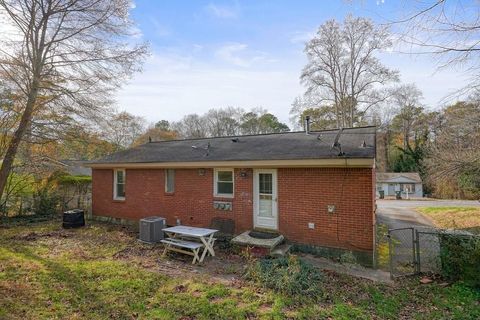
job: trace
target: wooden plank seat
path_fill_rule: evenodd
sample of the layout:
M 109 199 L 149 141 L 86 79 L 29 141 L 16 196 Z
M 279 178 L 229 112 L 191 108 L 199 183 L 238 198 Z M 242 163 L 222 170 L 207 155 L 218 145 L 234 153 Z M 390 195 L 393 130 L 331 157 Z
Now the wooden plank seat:
M 164 255 L 169 250 L 175 251 L 187 254 L 194 255 L 193 264 L 197 261 L 202 263 L 207 253 L 213 257 L 215 256 L 213 244 L 214 243 L 213 236 L 219 230 L 213 229 L 203 228 L 179 225 L 162 229 L 168 238 L 164 239 L 165 249 Z M 194 242 L 185 239 L 195 239 Z M 200 250 L 202 250 L 201 255 L 199 255 Z M 173 243 L 169 242 L 173 240 Z M 200 245 L 200 248 L 196 247 Z M 186 250 L 192 250 L 190 252 Z
M 179 239 L 189 241 L 195 242 L 198 238 L 187 236 L 182 235 L 178 236 L 174 239 Z M 212 248 L 217 240 L 217 238 L 212 238 L 211 241 Z M 212 256 L 212 255 L 208 250 L 207 254 L 208 256 Z
M 168 251 L 173 251 L 193 256 L 192 264 L 195 264 L 196 261 L 200 262 L 200 258 L 199 255 L 200 249 L 204 247 L 203 243 L 189 241 L 181 239 L 168 238 L 160 241 L 165 244 L 165 249 L 163 255 L 165 256 Z

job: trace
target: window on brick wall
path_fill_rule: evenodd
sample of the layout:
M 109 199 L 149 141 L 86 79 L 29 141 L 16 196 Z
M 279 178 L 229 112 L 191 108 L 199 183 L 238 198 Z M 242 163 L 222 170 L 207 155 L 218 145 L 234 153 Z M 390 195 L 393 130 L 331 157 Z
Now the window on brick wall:
M 214 195 L 220 197 L 233 197 L 234 193 L 234 169 L 215 169 L 214 174 Z
M 175 189 L 175 170 L 173 169 L 166 169 L 165 172 L 165 192 L 168 193 L 174 193 Z
M 114 172 L 114 194 L 113 196 L 115 200 L 125 200 L 125 190 L 126 174 L 125 169 L 115 169 Z

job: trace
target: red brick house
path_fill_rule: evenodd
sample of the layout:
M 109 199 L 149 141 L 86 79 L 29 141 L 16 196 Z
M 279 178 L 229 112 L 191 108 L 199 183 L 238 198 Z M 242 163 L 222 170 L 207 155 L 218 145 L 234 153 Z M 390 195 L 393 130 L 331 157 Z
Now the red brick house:
M 208 227 L 214 218 L 233 219 L 237 234 L 246 230 L 259 229 L 276 231 L 292 242 L 322 247 L 344 249 L 372 254 L 374 245 L 375 176 L 374 172 L 375 140 L 375 127 L 364 127 L 313 132 L 295 132 L 259 135 L 152 142 L 128 150 L 115 153 L 101 160 L 90 163 L 93 178 L 92 203 L 92 215 L 135 220 L 152 215 L 165 217 L 169 225 L 181 224 Z

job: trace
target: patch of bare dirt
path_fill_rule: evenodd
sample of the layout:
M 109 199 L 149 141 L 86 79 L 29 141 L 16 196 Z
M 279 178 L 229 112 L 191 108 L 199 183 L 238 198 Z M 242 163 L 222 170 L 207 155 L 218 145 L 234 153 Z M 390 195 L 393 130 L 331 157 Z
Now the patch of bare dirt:
M 269 304 L 262 304 L 258 309 L 257 311 L 261 314 L 262 313 L 264 313 L 272 311 L 272 306 Z
M 245 264 L 244 260 L 241 256 L 217 248 L 215 257 L 206 257 L 204 263 L 192 265 L 190 256 L 169 252 L 167 256 L 163 257 L 164 246 L 160 244 L 154 245 L 139 243 L 136 238 L 132 238 L 125 243 L 126 247 L 113 254 L 113 258 L 133 263 L 146 269 L 164 274 L 168 276 L 180 276 L 189 278 L 201 275 L 207 275 L 216 281 L 225 284 L 230 284 L 236 281 L 239 276 L 244 273 Z
M 175 292 L 180 293 L 186 292 L 188 288 L 188 286 L 181 284 L 177 286 L 174 289 Z
M 73 234 L 67 232 L 62 230 L 58 230 L 60 231 L 54 231 L 42 233 L 43 232 L 31 232 L 24 234 L 16 235 L 10 238 L 11 240 L 30 241 L 35 241 L 41 238 L 57 238 L 62 239 L 69 238 L 73 237 Z
M 113 256 L 114 259 L 129 259 L 139 257 L 152 257 L 153 255 L 157 255 L 161 253 L 158 247 L 149 246 L 143 245 L 139 246 L 135 244 L 131 244 L 133 245 L 129 245 L 125 248 L 115 253 Z

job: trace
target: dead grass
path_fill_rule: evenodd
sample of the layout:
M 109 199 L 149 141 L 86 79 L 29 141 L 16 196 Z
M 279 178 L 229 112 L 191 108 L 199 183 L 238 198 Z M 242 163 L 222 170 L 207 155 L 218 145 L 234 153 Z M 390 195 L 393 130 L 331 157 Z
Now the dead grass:
M 417 208 L 417 212 L 418 211 L 427 217 L 432 220 L 436 227 L 444 229 L 467 229 L 471 230 L 480 229 L 480 207 L 423 207 Z
M 180 257 L 161 258 L 162 247 L 146 245 L 138 242 L 135 234 L 122 227 L 94 223 L 85 228 L 74 230 L 62 230 L 58 221 L 0 229 L 0 319 L 229 319 L 439 319 L 478 319 L 480 315 L 480 293 L 461 284 L 452 284 L 445 287 L 436 282 L 426 285 L 419 285 L 418 279 L 406 279 L 392 286 L 388 286 L 327 271 L 322 281 L 326 295 L 318 302 L 306 297 L 287 297 L 273 291 L 260 288 L 242 279 L 245 263 L 242 257 L 231 252 L 218 250 L 218 256 L 199 266 L 194 266 Z

